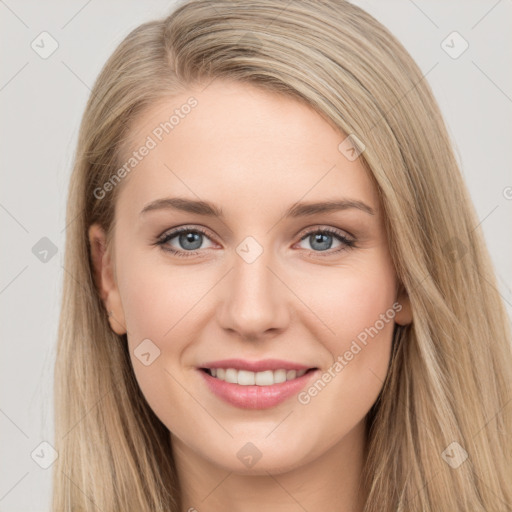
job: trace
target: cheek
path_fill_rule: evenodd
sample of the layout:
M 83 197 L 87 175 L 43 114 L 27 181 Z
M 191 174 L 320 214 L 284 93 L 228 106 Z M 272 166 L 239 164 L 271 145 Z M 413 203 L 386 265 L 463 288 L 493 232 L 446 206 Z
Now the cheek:
M 216 280 L 201 271 L 191 272 L 190 267 L 173 268 L 169 265 L 152 265 L 147 263 L 147 258 L 133 254 L 120 262 L 118 274 L 119 284 L 128 336 L 128 343 L 132 365 L 139 385 L 151 405 L 161 394 L 161 390 L 168 386 L 174 387 L 174 381 L 171 376 L 179 372 L 184 356 L 193 345 L 195 334 L 201 331 L 205 305 L 207 304 L 206 295 Z M 139 355 L 149 352 L 150 356 L 145 359 L 155 361 L 146 366 Z M 173 392 L 179 394 L 180 390 L 178 385 Z
M 350 404 L 361 413 L 372 404 L 379 392 L 386 375 L 391 351 L 395 312 L 393 306 L 395 299 L 395 276 L 393 268 L 387 261 L 381 259 L 380 264 L 373 267 L 366 267 L 364 272 L 351 268 L 340 268 L 339 272 L 333 273 L 324 281 L 316 279 L 316 286 L 311 282 L 306 283 L 302 294 L 308 297 L 308 305 L 315 314 L 309 328 L 318 334 L 317 339 L 321 342 L 331 355 L 330 375 L 325 375 L 325 380 L 334 383 L 328 385 L 330 392 L 322 393 L 324 399 L 336 401 L 341 398 L 343 403 Z
M 378 265 L 378 270 L 374 271 L 368 266 L 362 269 L 351 267 L 332 269 L 328 272 L 311 275 L 309 279 L 296 280 L 302 284 L 297 290 L 301 297 L 307 297 L 306 305 L 312 313 L 310 326 L 316 325 L 315 331 L 319 332 L 320 327 L 323 333 L 321 339 L 329 345 L 331 353 L 338 353 L 346 348 L 346 342 L 356 338 L 360 333 L 373 326 L 393 305 L 395 298 L 395 280 L 393 268 L 386 264 Z M 386 330 L 379 321 L 379 330 Z M 385 325 L 393 324 L 392 320 Z M 392 310 L 387 316 L 392 315 Z
M 169 426 L 174 425 L 173 418 L 168 418 L 170 398 L 179 405 L 180 411 L 186 415 L 186 410 L 190 407 L 190 415 L 198 413 L 193 408 L 193 403 L 180 384 L 180 360 L 190 341 L 191 334 L 190 329 L 192 321 L 196 326 L 198 319 L 198 310 L 202 304 L 193 305 L 205 294 L 204 286 L 197 285 L 197 279 L 192 279 L 183 272 L 173 272 L 172 277 L 164 266 L 157 267 L 145 264 L 142 257 L 138 258 L 133 257 L 124 261 L 119 273 L 119 284 L 128 335 L 128 344 L 132 366 L 139 387 L 150 407 L 163 423 Z
M 365 277 L 346 279 L 344 288 L 340 293 L 338 302 L 340 306 L 334 319 L 336 331 L 340 333 L 343 339 L 355 339 L 362 333 L 376 324 L 383 314 L 392 306 L 394 298 L 394 283 L 383 274 L 377 279 Z M 383 331 L 383 327 L 379 321 L 378 327 Z
M 205 284 L 201 285 L 201 279 L 191 276 L 189 271 L 182 271 L 163 265 L 153 265 L 149 263 L 147 256 L 142 255 L 138 257 L 134 255 L 120 263 L 120 279 L 119 286 L 128 333 L 133 343 L 149 338 L 162 348 L 173 335 L 179 329 L 197 315 L 194 305 L 205 292 Z
M 298 399 L 303 408 L 299 410 L 306 430 L 314 433 L 318 424 L 330 425 L 322 432 L 323 442 L 327 446 L 337 441 L 341 435 L 345 435 L 364 418 L 379 395 L 388 370 L 394 326 L 394 274 L 383 271 L 373 275 L 367 274 L 348 273 L 332 284 L 333 290 L 323 302 L 315 295 L 318 316 L 331 328 L 334 334 L 322 328 L 323 336 L 318 338 L 333 358 L 322 371 L 317 380 L 299 394 Z

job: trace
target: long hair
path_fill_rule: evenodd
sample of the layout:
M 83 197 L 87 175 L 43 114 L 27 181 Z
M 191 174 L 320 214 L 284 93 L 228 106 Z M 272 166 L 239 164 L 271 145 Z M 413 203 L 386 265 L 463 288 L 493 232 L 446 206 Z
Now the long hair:
M 395 326 L 391 361 L 380 395 L 367 415 L 367 450 L 363 477 L 367 498 L 364 512 L 496 512 L 512 507 L 512 361 L 509 319 L 499 294 L 491 261 L 441 114 L 425 77 L 398 40 L 368 13 L 344 0 L 194 0 L 181 2 L 167 18 L 141 24 L 124 39 L 106 63 L 94 85 L 83 116 L 69 189 L 64 281 L 55 373 L 55 441 L 59 456 L 53 467 L 53 511 L 180 511 L 180 495 L 169 432 L 148 406 L 137 384 L 127 351 L 127 339 L 113 332 L 94 281 L 87 228 L 97 221 L 111 237 L 114 226 L 114 208 L 122 183 L 99 201 L 93 191 L 111 179 L 119 168 L 121 150 L 138 116 L 157 101 L 219 78 L 244 82 L 307 103 L 343 134 L 354 134 L 365 146 L 360 158 L 376 184 L 385 214 L 387 238 L 400 285 L 408 292 L 414 318 L 409 326 Z

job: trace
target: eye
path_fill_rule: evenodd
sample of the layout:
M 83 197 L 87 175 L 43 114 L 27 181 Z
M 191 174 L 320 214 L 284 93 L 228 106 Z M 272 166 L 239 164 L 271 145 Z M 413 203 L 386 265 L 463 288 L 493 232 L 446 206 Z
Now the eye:
M 338 253 L 345 250 L 355 247 L 355 241 L 349 238 L 342 232 L 336 229 L 330 228 L 318 228 L 313 230 L 309 230 L 301 239 L 300 243 L 307 241 L 313 249 L 309 252 L 320 253 L 324 252 L 326 254 L 318 254 L 321 256 L 326 256 Z M 333 243 L 333 239 L 339 243 L 339 245 L 337 249 L 329 251 L 332 247 Z
M 201 247 L 205 238 L 208 239 L 207 232 L 200 228 L 181 227 L 165 234 L 157 240 L 156 245 L 162 246 L 162 249 L 178 256 L 184 256 L 184 257 L 196 255 Z M 177 248 L 169 243 L 175 238 L 178 245 Z
M 159 245 L 164 250 L 180 257 L 189 257 L 199 255 L 201 250 L 210 247 L 202 247 L 204 240 L 211 240 L 207 232 L 201 228 L 184 226 L 165 233 L 157 239 L 154 245 Z M 317 228 L 308 230 L 301 238 L 299 244 L 308 241 L 313 249 L 308 249 L 309 252 L 319 256 L 329 256 L 351 248 L 355 247 L 355 240 L 348 238 L 342 231 L 332 228 Z M 330 250 L 333 244 L 333 240 L 339 244 L 338 248 L 334 250 Z

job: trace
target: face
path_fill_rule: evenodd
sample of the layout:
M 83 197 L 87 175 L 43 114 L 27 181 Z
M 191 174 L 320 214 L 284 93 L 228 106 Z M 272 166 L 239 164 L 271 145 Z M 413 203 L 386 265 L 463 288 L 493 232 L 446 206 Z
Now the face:
M 114 254 L 95 249 L 94 260 L 113 331 L 126 334 L 134 373 L 148 404 L 171 432 L 173 441 L 203 460 L 229 471 L 261 473 L 268 471 L 280 472 L 314 461 L 362 430 L 365 416 L 379 394 L 387 372 L 394 325 L 411 321 L 406 297 L 396 295 L 397 283 L 384 227 L 384 220 L 376 189 L 359 158 L 350 160 L 338 147 L 346 138 L 312 109 L 291 98 L 279 96 L 245 84 L 216 80 L 202 91 L 196 88 L 152 107 L 139 119 L 131 133 L 125 162 L 137 151 L 137 164 L 124 176 L 115 210 Z M 102 240 L 102 229 L 91 226 L 90 241 Z M 178 108 L 173 127 L 161 127 Z M 337 209 L 310 205 L 338 202 Z M 184 107 L 192 95 L 197 103 L 191 108 Z M 248 457 L 262 457 L 253 468 Z

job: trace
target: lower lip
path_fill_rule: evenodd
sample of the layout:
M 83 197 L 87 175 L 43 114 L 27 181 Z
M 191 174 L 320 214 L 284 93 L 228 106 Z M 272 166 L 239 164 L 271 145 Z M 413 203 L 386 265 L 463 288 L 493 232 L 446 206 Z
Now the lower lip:
M 202 375 L 206 382 L 209 388 L 214 394 L 230 404 L 243 409 L 264 409 L 276 406 L 298 393 L 318 370 L 309 371 L 302 376 L 282 383 L 267 386 L 247 385 L 241 385 L 227 382 L 213 377 L 203 370 L 198 370 Z

